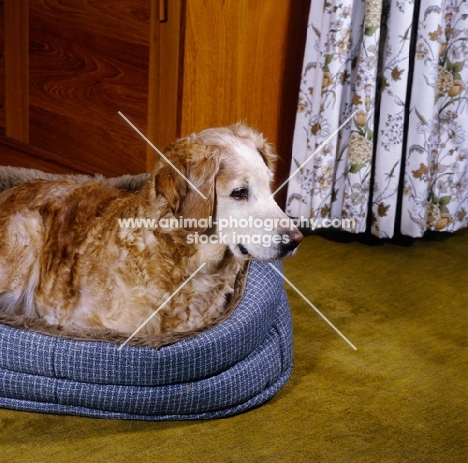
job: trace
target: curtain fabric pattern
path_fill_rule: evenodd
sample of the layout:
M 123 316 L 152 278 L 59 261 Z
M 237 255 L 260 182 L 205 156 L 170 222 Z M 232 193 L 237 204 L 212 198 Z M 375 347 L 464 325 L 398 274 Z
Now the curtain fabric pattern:
M 286 212 L 293 217 L 341 219 L 343 229 L 356 233 L 370 229 L 375 236 L 391 238 L 396 230 L 413 237 L 421 236 L 427 230 L 453 231 L 468 225 L 468 142 L 467 138 L 468 116 L 466 87 L 468 79 L 468 5 L 466 0 L 425 0 L 419 4 L 413 0 L 313 0 L 310 11 L 306 46 L 293 145 L 292 172 L 304 165 L 289 183 Z M 351 116 L 349 122 L 333 137 L 334 132 Z

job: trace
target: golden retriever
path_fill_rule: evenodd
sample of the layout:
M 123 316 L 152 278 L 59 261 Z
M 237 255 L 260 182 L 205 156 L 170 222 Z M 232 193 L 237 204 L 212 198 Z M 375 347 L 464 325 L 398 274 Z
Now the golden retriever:
M 44 318 L 48 323 L 62 326 L 105 327 L 125 333 L 133 332 L 158 309 L 158 313 L 142 329 L 142 333 L 155 334 L 182 332 L 200 328 L 220 317 L 232 293 L 236 275 L 247 259 L 271 261 L 291 255 L 302 239 L 301 234 L 270 196 L 276 156 L 261 134 L 240 123 L 228 127 L 206 130 L 179 140 L 166 148 L 164 154 L 170 163 L 159 157 L 153 173 L 139 192 L 130 192 L 97 182 L 75 183 L 68 180 L 35 180 L 0 193 L 0 311 Z M 152 219 L 151 226 L 134 225 L 133 219 Z M 203 264 L 205 264 L 186 285 L 178 289 Z

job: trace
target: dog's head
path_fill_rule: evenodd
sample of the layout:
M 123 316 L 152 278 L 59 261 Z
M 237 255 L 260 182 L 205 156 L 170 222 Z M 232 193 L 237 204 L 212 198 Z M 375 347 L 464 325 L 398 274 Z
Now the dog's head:
M 271 196 L 277 156 L 261 134 L 242 123 L 238 123 L 231 126 L 206 130 L 179 140 L 166 148 L 164 153 L 170 164 L 163 160 L 157 170 L 155 184 L 156 192 L 165 197 L 176 218 L 190 219 L 189 223 L 205 221 L 211 216 L 215 228 L 210 231 L 239 258 L 251 258 L 268 261 L 291 255 L 302 239 L 302 235 L 279 207 Z M 196 227 L 192 225 L 191 230 L 200 232 L 205 231 L 205 227 Z

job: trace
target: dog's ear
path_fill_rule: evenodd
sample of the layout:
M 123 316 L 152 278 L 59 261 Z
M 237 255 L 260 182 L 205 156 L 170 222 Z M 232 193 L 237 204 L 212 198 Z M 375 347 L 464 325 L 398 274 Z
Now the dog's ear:
M 257 150 L 262 157 L 265 163 L 274 175 L 276 171 L 277 159 L 277 155 L 272 145 L 263 140 L 263 141 L 258 147 L 257 145 Z
M 164 159 L 158 159 L 159 168 L 155 175 L 155 192 L 165 197 L 176 219 L 183 218 L 187 230 L 201 232 L 205 230 L 209 217 L 213 214 L 215 199 L 215 178 L 219 169 L 219 148 L 212 146 L 208 146 L 192 141 L 188 138 L 177 141 L 165 148 L 164 154 L 171 163 L 167 163 Z

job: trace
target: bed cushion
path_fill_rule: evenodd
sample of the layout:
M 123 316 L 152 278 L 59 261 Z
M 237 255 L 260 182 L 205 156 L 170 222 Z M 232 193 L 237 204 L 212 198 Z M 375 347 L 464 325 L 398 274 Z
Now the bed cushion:
M 192 338 L 183 340 L 161 348 L 125 346 L 119 351 L 119 344 L 106 342 L 71 340 L 0 324 L 0 406 L 20 410 L 79 415 L 93 417 L 150 420 L 198 419 L 224 417 L 245 411 L 270 399 L 289 379 L 292 366 L 292 338 L 290 310 L 281 278 L 268 264 L 253 262 L 250 267 L 243 298 L 230 317 L 219 325 Z

